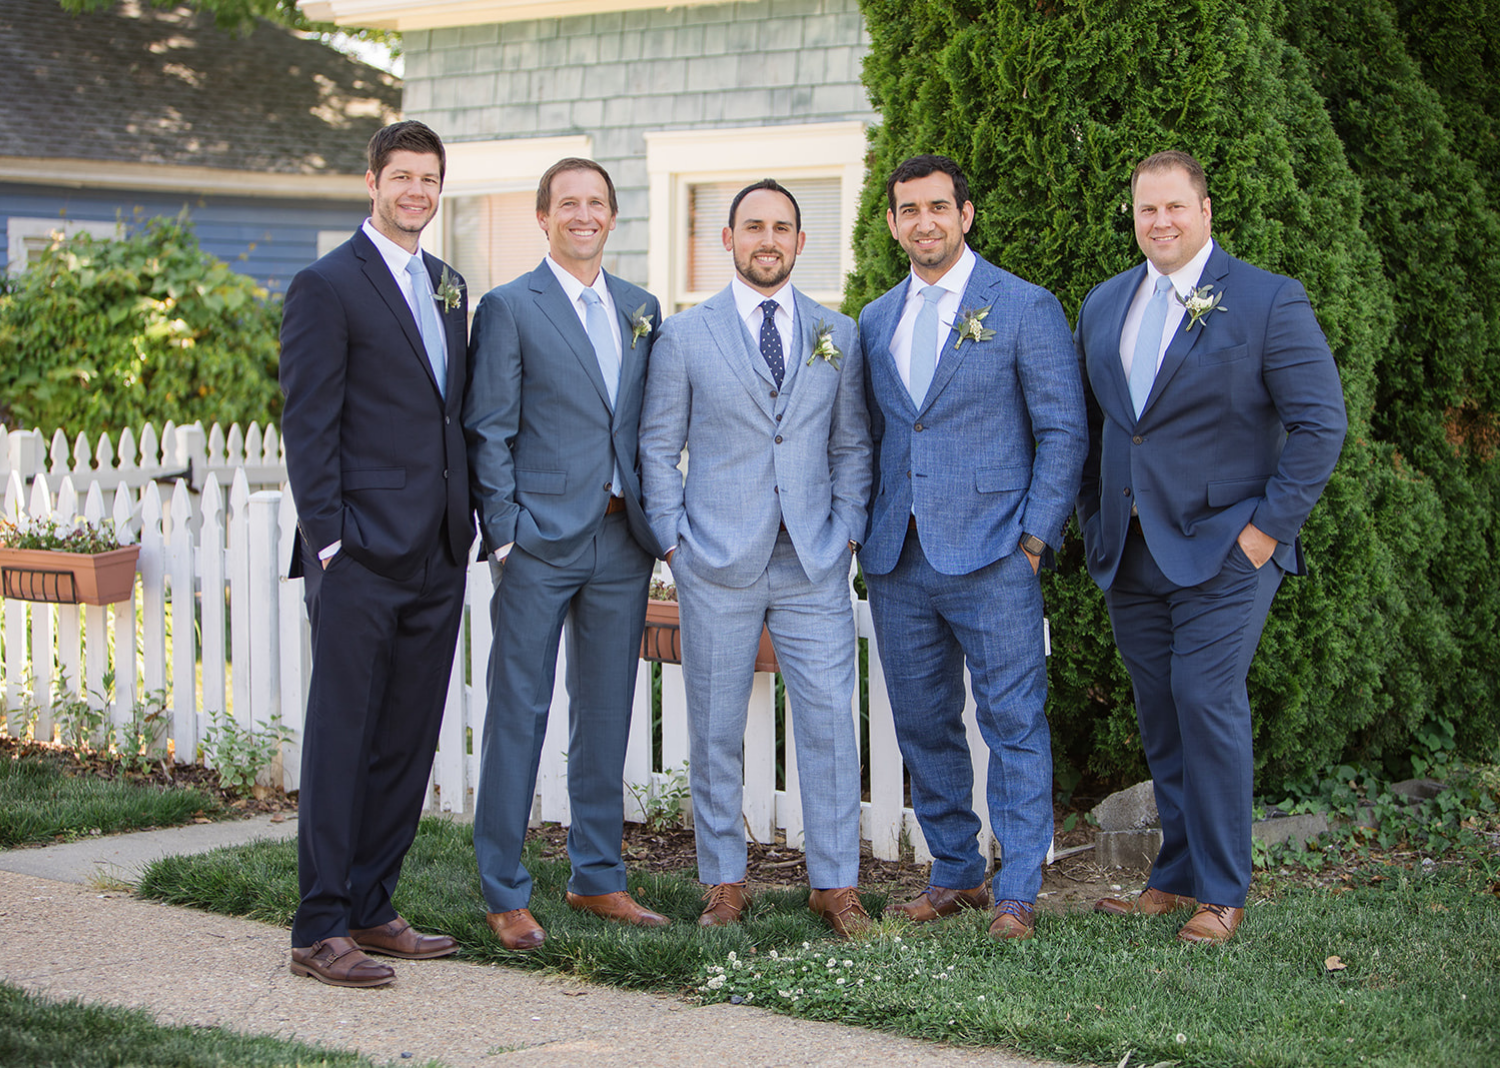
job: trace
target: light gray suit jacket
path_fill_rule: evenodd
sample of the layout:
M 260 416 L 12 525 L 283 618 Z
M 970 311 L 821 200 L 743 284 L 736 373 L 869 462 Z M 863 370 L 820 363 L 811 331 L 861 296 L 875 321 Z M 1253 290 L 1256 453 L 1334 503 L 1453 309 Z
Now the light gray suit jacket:
M 728 287 L 701 304 L 665 321 L 653 348 L 640 429 L 642 487 L 649 522 L 664 550 L 677 546 L 695 572 L 726 587 L 747 587 L 765 571 L 783 521 L 808 578 L 820 582 L 834 569 L 849 567 L 848 543 L 863 536 L 872 467 L 871 441 L 864 399 L 864 365 L 856 323 L 794 290 L 794 337 L 782 389 L 777 387 L 736 307 Z M 821 323 L 842 354 L 837 366 L 813 355 Z M 685 481 L 678 465 L 684 445 L 690 457 Z

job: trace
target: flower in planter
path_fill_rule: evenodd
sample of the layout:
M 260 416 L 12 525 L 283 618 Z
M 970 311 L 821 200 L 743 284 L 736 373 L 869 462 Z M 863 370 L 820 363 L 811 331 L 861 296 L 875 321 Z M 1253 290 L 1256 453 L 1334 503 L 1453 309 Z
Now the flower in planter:
M 59 520 L 22 517 L 20 522 L 0 519 L 0 548 L 74 553 L 91 555 L 120 549 L 122 545 L 116 534 L 112 520 L 103 520 L 95 525 L 78 516 L 72 524 L 66 524 Z

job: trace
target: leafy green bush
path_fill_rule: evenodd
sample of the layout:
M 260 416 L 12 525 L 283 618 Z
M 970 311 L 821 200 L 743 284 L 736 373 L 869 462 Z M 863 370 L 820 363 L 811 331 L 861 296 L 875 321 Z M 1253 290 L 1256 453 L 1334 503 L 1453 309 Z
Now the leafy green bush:
M 185 215 L 174 219 L 151 219 L 122 240 L 101 240 L 82 233 L 57 243 L 0 294 L 0 421 L 13 428 L 63 429 L 71 436 L 161 423 L 274 421 L 281 407 L 277 379 L 280 309 L 255 282 L 201 251 Z

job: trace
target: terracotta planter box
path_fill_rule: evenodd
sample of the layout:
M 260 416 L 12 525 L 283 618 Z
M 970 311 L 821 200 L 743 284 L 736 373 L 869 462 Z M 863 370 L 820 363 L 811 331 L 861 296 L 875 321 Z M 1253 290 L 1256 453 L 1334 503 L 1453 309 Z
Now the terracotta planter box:
M 671 601 L 649 600 L 647 604 L 645 629 L 642 641 L 641 658 L 650 661 L 680 664 L 682 660 L 679 627 L 679 605 Z M 779 670 L 769 632 L 763 628 L 755 662 L 755 671 L 774 672 Z
M 134 587 L 139 546 L 133 545 L 96 555 L 52 551 L 0 548 L 0 594 L 7 598 L 51 603 L 104 605 L 128 600 Z

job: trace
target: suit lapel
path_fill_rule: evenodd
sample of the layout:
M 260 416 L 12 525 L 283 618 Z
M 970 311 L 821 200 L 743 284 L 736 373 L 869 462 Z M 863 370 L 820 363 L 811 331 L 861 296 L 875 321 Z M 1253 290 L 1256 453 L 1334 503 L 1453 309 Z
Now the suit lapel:
M 1182 365 L 1198 341 L 1206 332 L 1206 324 L 1201 322 L 1191 330 L 1185 329 L 1189 320 L 1188 316 L 1184 315 L 1168 345 L 1147 399 L 1142 409 L 1141 418 L 1145 416 Z M 1210 255 L 1199 278 L 1198 285 L 1213 284 L 1216 292 L 1220 288 L 1223 276 L 1227 273 L 1228 255 L 1216 245 Z
M 606 407 L 610 407 L 608 393 L 593 345 L 566 294 L 545 260 L 531 275 L 529 284 L 538 310 L 567 344 Z
M 961 322 L 963 313 L 989 307 L 989 315 L 995 315 L 994 302 L 1000 279 L 987 262 L 976 255 L 976 263 L 960 300 L 959 311 L 945 336 L 931 383 L 918 412 L 924 411 L 954 376 L 969 353 L 980 343 L 972 341 L 954 347 L 958 338 L 957 329 Z
M 614 304 L 621 337 L 621 361 L 619 390 L 623 393 L 626 383 L 640 376 L 646 353 L 644 338 L 635 338 L 633 318 L 638 310 L 645 315 L 645 308 L 626 305 L 629 298 L 621 281 L 606 273 L 605 280 Z
M 895 383 L 891 393 L 900 397 L 904 405 L 915 415 L 916 407 L 901 376 L 891 349 L 895 331 L 900 321 L 901 313 L 904 308 L 912 274 L 908 271 L 904 282 L 882 298 L 883 303 L 877 311 L 878 317 L 872 325 L 874 336 L 885 340 L 873 354 L 866 353 L 867 361 L 878 362 L 883 371 Z M 874 368 L 867 368 L 867 373 L 875 373 Z
M 704 302 L 706 326 L 723 360 L 767 416 L 774 417 L 772 400 L 768 386 L 775 386 L 769 370 L 752 351 L 748 341 L 748 332 L 738 314 L 738 310 L 731 289 L 727 287 Z
M 384 258 L 362 228 L 356 231 L 353 247 L 356 254 L 361 260 L 363 272 L 401 327 L 411 347 L 412 352 L 419 362 L 436 392 L 437 386 L 420 332 L 410 307 Z M 424 253 L 424 262 L 431 271 L 431 265 Z
M 1106 337 L 1113 339 L 1113 346 L 1104 358 L 1105 372 L 1114 392 L 1114 409 L 1125 413 L 1134 420 L 1134 404 L 1130 396 L 1129 385 L 1120 355 L 1120 340 L 1129 310 L 1146 272 L 1146 266 L 1144 262 L 1126 274 L 1123 291 L 1118 295 L 1114 313 L 1114 320 Z

